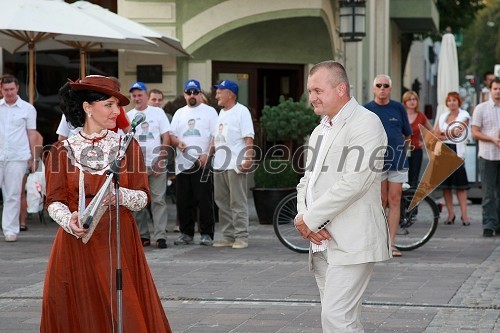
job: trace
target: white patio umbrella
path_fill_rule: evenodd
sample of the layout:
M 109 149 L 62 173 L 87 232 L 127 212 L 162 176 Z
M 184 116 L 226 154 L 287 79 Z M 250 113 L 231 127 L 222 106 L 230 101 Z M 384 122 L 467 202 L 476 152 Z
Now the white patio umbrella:
M 114 13 L 100 6 L 99 6 L 83 0 L 72 3 L 71 5 L 88 15 L 101 21 L 109 25 L 114 29 L 131 31 L 136 34 L 147 39 L 155 42 L 155 45 L 151 44 L 148 45 L 144 44 L 135 46 L 129 49 L 141 51 L 146 51 L 158 53 L 164 53 L 173 55 L 190 57 L 190 55 L 182 46 L 179 40 L 175 38 L 163 35 L 159 32 L 144 25 L 127 18 Z
M 33 104 L 35 91 L 34 76 L 34 50 L 47 50 L 68 48 L 73 43 L 77 45 L 85 45 L 95 43 L 101 45 L 108 42 L 116 48 L 138 44 L 146 44 L 157 45 L 153 42 L 137 35 L 125 35 L 122 30 L 115 29 L 95 18 L 85 15 L 68 4 L 61 0 L 16 0 L 2 7 L 0 11 L 0 46 L 12 53 L 23 51 L 29 52 L 29 102 Z
M 459 88 L 459 73 L 456 44 L 454 35 L 447 30 L 447 33 L 443 34 L 439 55 L 437 82 L 437 95 L 438 103 L 436 116 L 434 126 L 437 126 L 440 116 L 448 110 L 446 106 L 446 98 L 448 93 L 453 91 L 458 92 Z

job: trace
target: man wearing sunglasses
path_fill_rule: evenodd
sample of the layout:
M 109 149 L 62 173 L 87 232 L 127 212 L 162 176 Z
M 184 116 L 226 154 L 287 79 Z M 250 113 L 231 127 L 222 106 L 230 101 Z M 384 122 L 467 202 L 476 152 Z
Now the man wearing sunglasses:
M 9 75 L 4 75 L 0 80 L 1 93 L 3 97 L 0 101 L 0 113 L 2 117 L 2 124 L 0 127 L 0 187 L 2 188 L 3 202 L 2 225 L 5 241 L 10 242 L 15 242 L 20 229 L 19 220 L 21 204 L 21 194 L 23 178 L 27 170 L 36 170 L 33 158 L 34 154 L 36 130 L 36 118 L 37 114 L 35 108 L 30 104 L 21 99 L 18 94 L 19 88 L 19 83 L 16 77 Z
M 402 184 L 408 181 L 408 169 L 409 167 L 405 148 L 411 137 L 412 132 L 405 107 L 400 103 L 390 99 L 392 83 L 391 78 L 386 75 L 377 75 L 373 82 L 374 100 L 363 106 L 375 113 L 381 120 L 388 138 L 388 145 L 385 158 L 384 171 L 381 178 L 382 180 L 381 193 L 383 208 L 389 208 L 388 221 L 391 243 L 394 244 L 395 236 L 399 225 L 400 211 L 400 203 L 402 192 Z M 392 245 L 392 250 L 393 256 L 401 256 L 401 252 Z
M 187 105 L 177 110 L 174 115 L 172 120 L 170 136 L 172 146 L 177 148 L 177 154 L 175 166 L 176 180 L 176 205 L 181 235 L 173 244 L 180 245 L 192 244 L 195 232 L 195 223 L 198 219 L 201 237 L 199 245 L 211 246 L 213 242 L 214 230 L 213 189 L 209 166 L 209 157 L 213 152 L 213 136 L 218 116 L 216 110 L 203 102 L 200 82 L 191 78 L 185 83 L 184 94 Z

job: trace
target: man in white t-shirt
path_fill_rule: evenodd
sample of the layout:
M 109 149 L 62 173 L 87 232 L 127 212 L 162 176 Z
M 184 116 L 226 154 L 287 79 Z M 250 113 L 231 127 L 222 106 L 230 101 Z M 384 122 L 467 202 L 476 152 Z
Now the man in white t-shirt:
M 0 101 L 0 112 L 2 119 L 2 126 L 0 126 L 0 185 L 3 197 L 2 228 L 6 242 L 15 242 L 18 234 L 20 230 L 19 219 L 21 204 L 21 194 L 23 177 L 28 169 L 36 170 L 33 157 L 34 151 L 34 135 L 36 135 L 36 120 L 37 114 L 35 108 L 30 104 L 21 99 L 18 95 L 19 87 L 19 83 L 16 77 L 9 75 L 4 75 L 1 79 L 0 83 L 1 93 L 3 97 Z
M 83 127 L 71 127 L 71 126 L 66 119 L 65 115 L 63 114 L 61 118 L 60 122 L 56 131 L 56 134 L 58 134 L 58 140 L 61 141 L 65 140 L 70 137 L 78 133 L 82 128 Z
M 203 103 L 200 83 L 196 80 L 188 80 L 185 84 L 184 95 L 187 105 L 177 110 L 172 119 L 170 139 L 173 147 L 177 147 L 177 156 L 175 165 L 176 181 L 177 211 L 181 235 L 173 244 L 178 245 L 192 244 L 195 231 L 195 222 L 199 213 L 199 229 L 201 236 L 200 245 L 212 245 L 214 233 L 213 189 L 209 166 L 209 157 L 213 150 L 213 136 L 218 116 L 214 108 Z
M 158 248 L 166 248 L 167 207 L 166 198 L 167 176 L 166 164 L 168 147 L 170 143 L 169 130 L 170 132 L 170 124 L 163 110 L 157 107 L 149 106 L 148 101 L 147 88 L 145 84 L 141 82 L 136 82 L 130 87 L 131 101 L 135 104 L 135 108 L 127 113 L 129 119 L 133 119 L 138 112 L 142 112 L 146 117 L 145 121 L 140 124 L 136 129 L 135 137 L 141 146 L 147 170 L 151 200 L 151 212 L 154 229 L 154 236 Z M 143 246 L 150 246 L 150 237 L 148 223 L 151 219 L 147 208 L 137 212 L 133 212 L 138 226 Z
M 219 114 L 216 128 L 213 133 L 215 146 L 215 153 L 213 161 L 215 201 L 219 209 L 219 221 L 223 239 L 214 242 L 213 247 L 231 247 L 236 250 L 248 247 L 248 227 L 249 223 L 247 195 L 247 173 L 252 165 L 253 157 L 253 148 L 254 130 L 251 115 L 248 108 L 237 102 L 239 86 L 234 82 L 225 80 L 215 86 L 218 105 L 223 107 Z

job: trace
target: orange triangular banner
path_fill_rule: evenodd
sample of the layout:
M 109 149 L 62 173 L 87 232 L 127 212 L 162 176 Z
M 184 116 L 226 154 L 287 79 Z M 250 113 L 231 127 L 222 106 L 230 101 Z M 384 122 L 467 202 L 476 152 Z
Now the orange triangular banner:
M 464 163 L 463 159 L 457 156 L 455 152 L 444 144 L 430 131 L 421 125 L 419 125 L 425 146 L 424 148 L 428 156 L 429 161 L 409 207 L 410 210 L 417 206 L 420 202 L 434 190 L 449 176 Z

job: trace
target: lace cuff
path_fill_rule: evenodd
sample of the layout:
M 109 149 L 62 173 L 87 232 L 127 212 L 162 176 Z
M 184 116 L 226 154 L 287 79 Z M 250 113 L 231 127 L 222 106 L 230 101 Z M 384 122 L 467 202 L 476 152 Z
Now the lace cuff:
M 123 206 L 127 208 L 132 211 L 140 211 L 146 206 L 147 202 L 147 196 L 145 192 L 141 190 L 134 190 L 121 187 L 120 189 L 120 193 L 122 197 Z
M 60 202 L 53 202 L 48 206 L 47 210 L 51 218 L 57 223 L 68 233 L 78 238 L 80 238 L 74 234 L 69 226 L 69 224 L 72 214 L 69 209 L 66 205 Z

